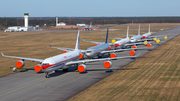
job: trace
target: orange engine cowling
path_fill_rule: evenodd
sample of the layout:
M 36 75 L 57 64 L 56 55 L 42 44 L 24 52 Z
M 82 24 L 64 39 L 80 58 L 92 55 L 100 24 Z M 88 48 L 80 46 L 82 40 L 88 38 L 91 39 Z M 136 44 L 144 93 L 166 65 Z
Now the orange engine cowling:
M 129 52 L 130 56 L 134 56 L 135 54 L 135 50 L 134 52 L 133 50 Z
M 39 64 L 35 66 L 34 69 L 36 72 L 41 72 L 42 68 L 40 64 Z
M 94 46 L 97 46 L 99 44 L 94 44 Z
M 152 45 L 151 44 L 147 44 L 147 47 L 151 47 Z
M 84 28 L 81 29 L 84 30 Z
M 18 68 L 22 68 L 25 64 L 26 63 L 22 60 L 20 60 L 16 62 L 16 67 Z
M 90 29 L 93 30 L 93 28 Z
M 99 29 L 98 27 L 97 30 Z
M 111 48 L 111 46 L 109 46 L 108 50 L 112 49 Z
M 115 53 L 111 53 L 110 56 L 110 58 L 115 58 L 117 55 Z
M 81 53 L 80 52 L 79 59 L 81 59 L 85 56 Z
M 67 51 L 63 51 L 63 54 L 69 52 Z
M 135 50 L 136 50 L 137 46 L 132 46 L 131 48 Z
M 104 67 L 108 69 L 109 68 L 112 66 L 112 62 L 110 61 L 105 61 L 104 63 Z
M 78 71 L 81 72 L 81 73 L 86 71 L 86 65 L 82 64 L 81 63 L 78 67 Z

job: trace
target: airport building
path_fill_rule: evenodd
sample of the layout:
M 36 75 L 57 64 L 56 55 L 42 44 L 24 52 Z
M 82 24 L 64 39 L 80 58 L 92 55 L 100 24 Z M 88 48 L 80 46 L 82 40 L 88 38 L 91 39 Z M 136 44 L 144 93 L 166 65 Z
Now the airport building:
M 77 23 L 76 26 L 86 26 L 86 24 L 84 23 Z
M 13 32 L 26 31 L 35 30 L 39 30 L 42 28 L 37 25 L 34 27 L 28 25 L 28 21 L 29 13 L 24 13 L 24 27 L 19 26 L 7 27 L 9 28 L 4 31 L 5 32 Z

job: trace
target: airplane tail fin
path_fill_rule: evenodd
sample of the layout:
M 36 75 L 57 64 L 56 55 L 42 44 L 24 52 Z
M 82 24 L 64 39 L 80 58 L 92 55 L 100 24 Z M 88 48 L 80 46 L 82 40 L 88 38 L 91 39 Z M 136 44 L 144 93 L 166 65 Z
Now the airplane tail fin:
M 127 37 L 126 38 L 130 37 L 129 36 L 129 25 L 127 28 Z
M 150 33 L 150 25 L 149 23 L 149 28 L 148 33 Z
M 107 28 L 106 40 L 105 43 L 108 43 L 108 32 L 109 28 Z
M 140 24 L 139 26 L 138 35 L 140 35 Z
M 78 31 L 78 33 L 76 43 L 75 50 L 79 50 L 79 46 L 80 38 L 80 31 Z
M 92 27 L 92 20 L 90 23 L 90 27 Z

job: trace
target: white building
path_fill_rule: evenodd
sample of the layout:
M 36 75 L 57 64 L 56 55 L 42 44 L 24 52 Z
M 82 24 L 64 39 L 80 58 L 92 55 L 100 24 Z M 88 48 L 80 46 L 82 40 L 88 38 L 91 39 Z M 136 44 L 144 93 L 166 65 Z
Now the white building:
M 58 22 L 56 26 L 66 26 L 66 23 L 62 22 L 59 23 Z
M 86 24 L 84 23 L 77 23 L 76 26 L 86 26 Z

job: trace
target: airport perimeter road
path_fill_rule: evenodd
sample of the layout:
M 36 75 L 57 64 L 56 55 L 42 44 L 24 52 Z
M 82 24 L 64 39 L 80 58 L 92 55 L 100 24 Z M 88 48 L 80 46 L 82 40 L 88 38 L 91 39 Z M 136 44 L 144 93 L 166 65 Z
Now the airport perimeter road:
M 64 101 L 89 87 L 99 81 L 113 73 L 114 71 L 119 70 L 119 69 L 133 61 L 135 60 L 133 59 L 121 59 L 113 61 L 112 60 L 113 65 L 111 69 L 113 71 L 111 72 L 106 70 L 103 66 L 103 62 L 96 62 L 87 64 L 87 73 L 85 73 L 79 74 L 78 72 L 74 72 L 73 66 L 70 70 L 70 72 L 64 73 L 63 73 L 61 69 L 60 71 L 52 74 L 50 74 L 51 78 L 46 79 L 44 73 L 38 73 L 38 74 L 32 69 L 31 69 L 16 73 L 1 77 L 0 78 L 0 101 Z M 169 30 L 164 31 L 160 31 L 152 35 L 167 35 L 174 34 L 174 36 L 171 36 L 167 41 L 171 39 L 180 33 L 180 26 L 177 27 Z M 150 50 L 140 50 L 135 53 L 141 53 L 140 56 L 142 56 L 148 52 L 152 51 Z M 122 56 L 129 55 L 128 53 L 130 52 L 126 51 L 125 52 L 121 52 L 116 55 L 118 56 Z M 153 48 L 155 48 L 164 43 L 163 38 L 160 43 L 161 44 L 157 44 L 154 42 L 151 43 L 156 47 Z

